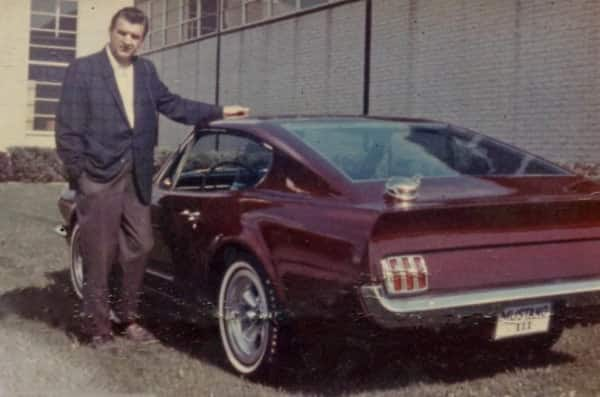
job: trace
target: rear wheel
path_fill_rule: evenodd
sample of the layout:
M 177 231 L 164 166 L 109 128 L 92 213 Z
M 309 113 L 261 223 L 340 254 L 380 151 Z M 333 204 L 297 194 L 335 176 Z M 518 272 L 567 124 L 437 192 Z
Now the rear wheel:
M 75 224 L 71 234 L 70 243 L 71 256 L 70 275 L 72 286 L 75 293 L 81 300 L 83 296 L 84 270 L 84 265 L 80 249 L 80 228 L 78 224 Z
M 281 315 L 279 305 L 270 281 L 264 274 L 260 265 L 255 259 L 248 255 L 238 254 L 233 258 L 220 282 L 218 298 L 218 320 L 221 339 L 229 364 L 240 374 L 251 376 L 263 376 L 273 373 L 287 343 L 288 334 L 281 323 Z

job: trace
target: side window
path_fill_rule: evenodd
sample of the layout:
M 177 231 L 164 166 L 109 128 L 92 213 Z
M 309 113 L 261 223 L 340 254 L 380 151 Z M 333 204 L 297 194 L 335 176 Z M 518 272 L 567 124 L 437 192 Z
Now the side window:
M 553 165 L 525 152 L 520 151 L 492 140 L 480 135 L 475 135 L 468 139 L 462 137 L 454 136 L 452 140 L 454 152 L 454 161 L 455 167 L 460 173 L 468 175 L 500 175 L 504 176 L 513 175 L 560 175 L 566 172 Z
M 272 150 L 266 145 L 243 135 L 232 133 L 211 133 L 202 136 L 195 142 L 183 160 L 181 172 L 176 185 L 176 189 L 213 191 L 214 190 L 238 190 L 252 187 L 259 183 L 271 167 L 272 159 Z

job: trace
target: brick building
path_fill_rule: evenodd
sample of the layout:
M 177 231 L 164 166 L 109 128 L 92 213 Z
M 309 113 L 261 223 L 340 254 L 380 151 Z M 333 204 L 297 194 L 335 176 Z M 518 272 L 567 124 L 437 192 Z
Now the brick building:
M 447 120 L 511 142 L 557 161 L 598 161 L 600 106 L 598 65 L 600 44 L 600 1 L 589 0 L 221 0 L 221 11 L 216 0 L 137 0 L 136 4 L 152 17 L 152 33 L 146 43 L 145 54 L 155 62 L 162 77 L 174 92 L 209 102 L 238 103 L 252 107 L 254 114 L 301 113 L 325 113 L 403 115 Z M 187 129 L 163 119 L 161 144 L 173 145 Z
M 53 146 L 53 113 L 62 71 L 71 58 L 98 50 L 107 40 L 107 23 L 116 9 L 134 2 L 151 17 L 151 30 L 145 42 L 144 55 L 154 61 L 164 82 L 176 93 L 208 102 L 245 104 L 252 107 L 253 114 L 328 113 L 390 115 L 436 118 L 460 124 L 518 145 L 557 161 L 598 162 L 600 107 L 599 88 L 600 2 L 593 0 L 153 0 L 4 0 L 0 29 L 2 33 L 1 90 L 0 149 L 16 145 Z M 161 146 L 173 146 L 189 128 L 161 119 Z
M 13 146 L 54 146 L 54 113 L 65 68 L 72 59 L 98 51 L 108 40 L 108 27 L 111 16 L 121 7 L 132 4 L 134 0 L 0 0 L 2 11 L 0 15 L 0 52 L 2 56 L 0 62 L 0 150 Z

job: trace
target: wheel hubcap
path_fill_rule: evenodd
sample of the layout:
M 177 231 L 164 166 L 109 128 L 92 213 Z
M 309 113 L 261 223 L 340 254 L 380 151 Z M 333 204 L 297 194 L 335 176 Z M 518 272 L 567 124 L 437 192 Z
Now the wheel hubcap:
M 265 291 L 258 276 L 254 272 L 244 269 L 235 273 L 228 284 L 224 302 L 224 328 L 232 350 L 236 358 L 246 365 L 250 365 L 258 361 L 266 351 L 269 328 L 269 317 Z

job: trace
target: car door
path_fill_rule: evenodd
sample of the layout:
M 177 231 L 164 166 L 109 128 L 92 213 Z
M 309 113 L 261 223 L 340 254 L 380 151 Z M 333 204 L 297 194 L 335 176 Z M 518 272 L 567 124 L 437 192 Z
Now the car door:
M 235 235 L 240 230 L 240 214 L 239 199 L 242 194 L 260 182 L 269 168 L 272 160 L 271 150 L 268 146 L 241 132 L 218 130 L 204 130 L 199 133 L 186 149 L 171 174 L 166 174 L 168 188 L 161 189 L 160 180 L 153 204 L 153 211 L 156 228 L 155 233 L 156 238 L 155 255 L 149 272 L 176 285 L 175 289 L 170 292 L 176 295 L 196 294 L 206 289 L 198 287 L 206 281 L 209 248 L 223 235 Z

